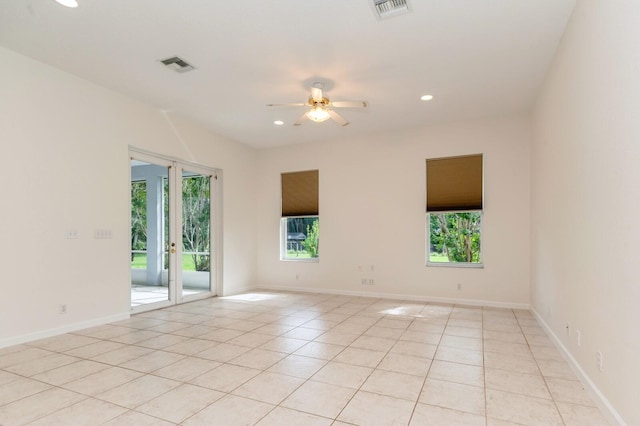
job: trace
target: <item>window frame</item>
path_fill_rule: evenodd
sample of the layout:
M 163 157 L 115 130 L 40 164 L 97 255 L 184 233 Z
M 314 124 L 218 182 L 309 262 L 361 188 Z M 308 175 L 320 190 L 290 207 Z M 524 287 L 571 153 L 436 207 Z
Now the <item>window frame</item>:
M 430 267 L 468 268 L 475 269 L 483 269 L 484 267 L 483 245 L 484 225 L 484 209 L 474 209 L 472 210 L 457 210 L 425 212 L 425 239 L 426 243 L 425 248 L 425 266 Z M 480 262 L 453 262 L 449 261 L 445 262 L 434 262 L 430 261 L 430 252 L 431 242 L 430 238 L 431 234 L 430 217 L 431 214 L 438 214 L 442 213 L 447 214 L 470 213 L 473 212 L 480 212 L 480 245 L 479 249 L 480 257 Z
M 320 219 L 320 215 L 302 215 L 298 216 L 288 216 L 280 218 L 280 261 L 289 262 L 303 262 L 318 263 L 320 259 L 319 251 L 318 253 L 318 257 L 300 258 L 287 257 L 287 221 L 290 219 L 301 219 L 316 218 L 319 224 Z

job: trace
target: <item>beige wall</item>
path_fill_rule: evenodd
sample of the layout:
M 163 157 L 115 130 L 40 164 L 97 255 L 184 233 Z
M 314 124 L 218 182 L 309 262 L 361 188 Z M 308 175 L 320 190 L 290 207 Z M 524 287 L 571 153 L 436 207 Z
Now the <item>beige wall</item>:
M 528 306 L 529 302 L 529 156 L 530 129 L 527 118 L 510 118 L 430 127 L 417 130 L 401 131 L 358 139 L 329 141 L 260 151 L 258 185 L 258 286 L 272 288 L 317 289 L 347 293 L 369 292 L 399 297 L 409 296 L 442 300 L 461 299 L 471 302 Z M 483 220 L 483 247 L 484 269 L 425 267 L 425 158 L 462 155 L 473 153 L 484 153 L 485 206 Z M 283 262 L 279 260 L 280 172 L 318 168 L 320 176 L 320 263 Z M 362 286 L 362 277 L 375 279 L 375 286 Z M 462 283 L 462 291 L 455 289 L 458 283 Z M 361 264 L 366 271 L 357 271 Z M 374 271 L 366 270 L 374 264 Z
M 255 280 L 256 253 L 253 232 L 255 201 L 253 190 L 255 150 L 211 134 L 183 120 L 174 119 L 183 142 L 174 134 L 161 112 L 68 74 L 0 48 L 0 144 L 3 160 L 0 169 L 0 198 L 2 205 L 0 220 L 0 346 L 80 326 L 128 315 L 129 309 L 129 176 L 128 145 L 134 146 L 158 153 L 223 169 L 224 270 L 225 292 L 232 293 L 251 286 Z M 111 229 L 114 236 L 109 240 L 93 240 L 94 229 Z M 79 230 L 79 239 L 65 240 L 65 230 Z M 58 314 L 58 304 L 68 304 L 68 314 Z
M 571 355 L 629 425 L 640 425 L 638 394 L 640 390 L 640 282 L 638 268 L 640 257 L 640 32 L 640 2 L 626 0 L 583 0 L 578 2 L 539 99 L 533 118 L 532 175 L 532 305 Z M 600 372 L 596 366 L 596 351 L 604 354 L 604 369 Z M 581 331 L 581 346 L 577 345 L 576 329 Z M 572 335 L 567 337 L 564 329 L 568 321 Z

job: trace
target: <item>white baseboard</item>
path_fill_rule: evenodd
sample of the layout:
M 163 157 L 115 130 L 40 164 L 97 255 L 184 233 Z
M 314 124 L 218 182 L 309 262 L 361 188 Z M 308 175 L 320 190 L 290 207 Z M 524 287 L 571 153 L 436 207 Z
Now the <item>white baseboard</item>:
M 71 324 L 60 327 L 45 330 L 9 338 L 0 340 L 0 348 L 26 343 L 75 331 L 101 325 L 130 318 L 130 312 L 125 312 L 127 313 L 116 314 L 109 316 Z
M 598 388 L 565 346 L 544 320 L 540 314 L 531 306 L 531 311 L 534 315 L 539 323 L 556 346 L 564 358 L 568 363 L 574 372 L 591 395 L 594 400 L 611 424 L 626 426 L 626 423 L 604 395 Z
M 471 299 L 451 298 L 424 296 L 390 293 L 381 293 L 362 291 L 358 291 L 304 287 L 306 288 L 283 286 L 258 286 L 252 290 L 259 289 L 298 292 L 304 292 L 341 295 L 350 296 L 369 297 L 385 299 L 417 301 L 422 302 L 429 302 L 475 306 L 481 306 L 510 309 L 519 309 L 530 310 L 530 304 L 501 302 Z

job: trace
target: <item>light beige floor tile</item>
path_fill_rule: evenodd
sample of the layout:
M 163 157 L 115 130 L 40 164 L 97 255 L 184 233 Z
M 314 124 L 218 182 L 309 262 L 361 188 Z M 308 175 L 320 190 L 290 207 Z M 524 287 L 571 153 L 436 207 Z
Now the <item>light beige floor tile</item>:
M 208 359 L 214 361 L 222 362 L 226 362 L 250 350 L 251 348 L 244 346 L 235 345 L 227 343 L 221 343 L 211 348 L 200 352 L 196 356 L 200 358 Z
M 490 340 L 484 340 L 484 352 L 489 352 L 515 355 L 513 356 L 527 357 L 531 355 L 531 352 L 528 345 L 522 344 Z
M 359 334 L 347 333 L 342 332 L 333 330 L 331 330 L 316 338 L 315 341 L 325 343 L 335 344 L 343 346 L 348 346 L 359 337 Z
M 29 425 L 38 426 L 77 426 L 100 425 L 117 417 L 127 411 L 127 409 L 110 403 L 92 398 L 88 398 L 84 400 L 55 412 L 36 421 Z
M 278 352 L 261 349 L 252 349 L 227 362 L 231 364 L 264 370 L 269 368 L 282 359 L 286 357 L 285 353 Z
M 177 353 L 188 356 L 194 355 L 198 353 L 216 346 L 219 342 L 214 342 L 209 340 L 193 338 L 189 339 L 164 348 L 163 350 L 167 352 Z
M 120 367 L 142 372 L 148 373 L 167 366 L 185 358 L 184 355 L 169 352 L 159 351 L 154 351 L 137 358 L 119 365 Z
M 294 352 L 295 355 L 305 356 L 315 358 L 327 360 L 331 360 L 343 350 L 346 348 L 340 345 L 335 345 L 326 343 L 314 342 L 310 342 L 301 348 Z
M 52 388 L 8 404 L 1 407 L 0 412 L 0 424 L 14 426 L 23 425 L 55 412 L 59 410 L 74 404 L 86 398 L 85 396 L 59 388 Z
M 483 366 L 483 353 L 479 351 L 475 351 L 451 347 L 440 346 L 435 354 L 434 359 L 478 366 Z
M 21 351 L 32 348 L 30 346 L 23 344 L 19 344 L 17 345 L 16 345 L 0 348 L 0 358 L 1 360 L 2 356 L 12 353 Z
M 266 325 L 266 322 L 261 322 L 248 320 L 238 320 L 229 324 L 227 324 L 224 328 L 235 330 L 245 331 L 251 331 Z
M 598 408 L 580 405 L 565 403 L 558 403 L 558 408 L 566 426 L 581 426 L 585 425 L 594 426 L 608 426 L 609 422 L 604 417 Z
M 219 362 L 210 360 L 192 357 L 188 357 L 179 361 L 157 370 L 153 372 L 154 375 L 182 382 L 187 382 L 221 365 Z
M 484 388 L 463 384 L 431 379 L 427 379 L 419 398 L 419 402 L 426 404 L 452 409 L 478 415 L 485 415 L 485 393 Z
M 45 357 L 31 360 L 8 367 L 4 370 L 20 375 L 30 377 L 77 361 L 80 359 L 78 358 L 62 354 L 54 354 Z
M 334 418 L 339 414 L 349 401 L 354 394 L 355 390 L 328 384 L 312 381 L 308 381 L 301 386 L 291 395 L 281 403 L 281 406 L 325 417 Z
M 281 402 L 301 385 L 305 380 L 290 376 L 268 372 L 263 372 L 245 383 L 232 392 L 236 395 L 269 403 L 276 405 Z
M 527 335 L 526 339 L 529 345 L 542 346 L 551 347 L 555 348 L 554 344 L 548 336 L 535 334 L 536 335 Z
M 455 410 L 418 403 L 414 411 L 410 424 L 410 426 L 435 425 L 477 426 L 485 426 L 485 417 Z
M 270 335 L 249 332 L 242 335 L 229 340 L 227 343 L 242 346 L 253 348 L 257 347 L 273 339 L 274 337 Z
M 417 400 L 424 382 L 424 378 L 419 376 L 410 375 L 382 370 L 374 370 L 360 389 L 369 392 L 413 401 Z
M 407 329 L 411 324 L 412 320 L 407 320 L 396 318 L 381 318 L 375 325 L 379 327 L 383 327 L 403 330 Z
M 161 333 L 170 333 L 185 329 L 191 327 L 188 323 L 180 322 L 168 321 L 161 324 L 147 329 L 149 331 Z M 177 333 L 175 334 L 182 335 Z M 143 315 L 145 314 L 140 314 Z
M 152 352 L 152 349 L 128 345 L 121 348 L 92 357 L 91 359 L 97 362 L 100 362 L 112 365 L 118 365 Z
M 279 336 L 273 339 L 258 347 L 261 349 L 275 351 L 289 354 L 294 352 L 300 348 L 308 343 L 308 341 L 300 339 L 296 339 Z
M 460 319 L 454 317 L 455 313 L 452 313 L 451 317 L 447 323 L 447 328 L 451 327 L 462 328 L 475 329 L 481 331 L 483 327 L 483 324 L 481 319 L 476 320 Z M 466 336 L 469 337 L 474 337 L 479 338 L 482 336 Z M 452 334 L 447 332 L 445 328 L 445 334 Z
M 374 369 L 371 368 L 353 365 L 330 361 L 311 378 L 311 380 L 350 388 L 357 389 L 362 385 Z
M 22 379 L 22 377 L 18 375 L 1 370 L 0 371 L 0 386 L 2 386 L 17 380 Z
M 257 426 L 280 426 L 284 425 L 325 426 L 335 425 L 331 419 L 326 418 L 282 407 L 277 407 L 255 425 Z
M 368 336 L 361 336 L 353 342 L 350 346 L 358 348 L 365 349 L 388 352 L 393 346 L 396 343 L 397 339 L 392 339 L 376 337 Z
M 108 368 L 62 385 L 64 388 L 90 396 L 94 396 L 133 380 L 142 376 L 142 373 L 117 367 L 110 367 Z
M 333 360 L 334 361 L 353 365 L 357 365 L 365 367 L 376 367 L 385 356 L 386 352 L 363 349 L 351 347 L 348 347 L 337 355 Z
M 486 330 L 500 331 L 511 332 L 519 332 L 520 330 L 519 325 L 516 320 L 494 319 L 491 319 L 483 321 L 483 329 Z
M 468 365 L 435 360 L 432 364 L 428 374 L 429 378 L 476 386 L 484 387 L 484 373 L 482 367 Z
M 181 384 L 175 381 L 155 376 L 146 375 L 97 395 L 96 398 L 129 408 L 134 408 L 156 397 L 165 393 Z
M 19 376 L 14 376 L 17 377 L 13 380 L 0 386 L 0 406 L 13 402 L 28 396 L 36 394 L 51 388 L 51 386 L 41 382 Z
M 288 332 L 294 329 L 294 327 L 281 324 L 267 324 L 254 330 L 255 333 L 266 334 L 268 335 L 279 336 Z
M 198 336 L 199 339 L 203 339 L 221 343 L 227 342 L 232 339 L 242 335 L 244 333 L 243 331 L 226 329 L 215 329 L 215 330 L 208 332 Z
M 120 335 L 110 338 L 109 340 L 130 345 L 135 344 L 154 337 L 160 336 L 163 334 L 146 330 L 133 329 L 130 333 Z
M 187 426 L 204 425 L 223 425 L 228 426 L 253 425 L 272 410 L 274 406 L 269 404 L 233 395 L 227 395 L 198 413 L 184 422 L 183 425 Z
M 512 371 L 529 374 L 539 374 L 540 372 L 537 364 L 531 354 L 524 356 L 515 355 L 510 353 L 486 352 L 484 354 L 484 359 L 485 367 Z
M 570 380 L 577 380 L 576 376 L 571 369 L 566 361 L 562 360 L 552 359 L 538 359 L 537 363 L 543 376 L 548 377 L 558 378 Z
M 581 382 L 577 381 L 553 378 L 546 378 L 545 380 L 553 398 L 555 401 L 588 406 L 595 406 L 595 404 L 585 389 Z
M 110 341 L 98 341 L 98 342 L 66 351 L 65 354 L 76 357 L 81 358 L 92 358 L 105 353 L 124 347 L 124 344 L 119 343 Z
M 340 414 L 337 420 L 360 425 L 380 426 L 395 425 L 406 425 L 409 421 L 414 404 L 413 402 L 402 399 L 361 391 L 359 390 Z
M 531 426 L 546 425 L 562 425 L 563 422 L 553 401 L 522 395 L 487 389 L 486 392 L 487 416 L 493 418 Z
M 315 319 L 312 319 L 301 325 L 306 328 L 321 330 L 323 331 L 327 331 L 334 327 L 338 324 L 338 322 Z
M 188 337 L 170 334 L 162 334 L 162 335 L 145 340 L 137 343 L 138 347 L 139 346 L 145 347 L 153 349 L 162 349 L 168 346 L 174 345 L 181 342 L 188 340 Z
M 221 398 L 225 395 L 224 393 L 200 387 L 187 384 L 183 384 L 151 400 L 136 408 L 137 411 L 151 415 L 169 421 L 176 423 L 180 423 Z
M 390 328 L 378 326 L 372 326 L 364 332 L 364 336 L 378 337 L 383 338 L 393 339 L 397 340 L 401 337 L 405 330 L 404 329 Z
M 294 355 L 290 355 L 283 359 L 270 368 L 268 371 L 287 375 L 305 379 L 308 379 L 327 363 L 328 361 L 304 356 Z
M 32 376 L 35 379 L 47 383 L 58 386 L 81 378 L 105 369 L 110 367 L 109 365 L 87 360 L 81 360 L 76 362 Z
M 562 361 L 563 359 L 561 354 L 555 347 L 549 346 L 544 346 L 530 345 L 530 351 L 536 359 L 536 360 L 541 359 L 553 359 Z
M 73 334 L 64 334 L 62 335 L 55 336 L 29 343 L 28 345 L 56 352 L 64 352 L 76 348 L 99 342 L 99 340 L 91 337 Z
M 190 383 L 223 392 L 230 392 L 246 382 L 260 373 L 262 371 L 245 367 L 227 364 L 222 364 L 222 365 L 209 371 L 206 373 L 191 380 Z
M 457 336 L 449 335 L 443 335 L 443 336 L 440 342 L 440 346 L 446 346 L 464 349 L 479 351 L 483 351 L 483 344 L 482 339 Z
M 441 338 L 441 334 L 432 333 L 409 330 L 411 329 L 405 330 L 400 338 L 400 340 L 410 341 L 422 343 L 426 343 L 435 345 L 439 344 Z
M 451 325 L 449 322 L 444 331 L 444 335 L 473 338 L 478 339 L 482 339 L 483 335 L 482 329 L 478 328 L 473 328 L 457 326 Z
M 521 332 L 509 332 L 490 330 L 484 330 L 483 336 L 485 340 L 493 340 L 505 342 L 523 344 L 528 344 L 524 336 Z
M 390 353 L 383 359 L 377 367 L 379 369 L 420 376 L 426 376 L 432 361 L 429 359 Z
M 487 389 L 493 389 L 541 398 L 548 399 L 552 399 L 548 391 L 546 384 L 541 375 L 533 375 L 504 370 L 485 368 L 485 383 Z
M 302 327 L 298 327 L 282 335 L 286 337 L 311 341 L 315 339 L 325 332 L 321 330 L 311 329 Z

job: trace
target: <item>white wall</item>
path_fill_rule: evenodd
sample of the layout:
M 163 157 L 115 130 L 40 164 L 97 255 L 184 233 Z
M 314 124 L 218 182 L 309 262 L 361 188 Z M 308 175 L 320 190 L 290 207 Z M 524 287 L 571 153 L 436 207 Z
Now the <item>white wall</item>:
M 258 285 L 265 288 L 319 289 L 342 292 L 371 292 L 400 297 L 407 296 L 436 299 L 464 299 L 468 301 L 529 305 L 529 154 L 530 132 L 528 118 L 515 118 L 455 124 L 377 135 L 366 138 L 299 145 L 260 151 L 258 185 Z M 484 269 L 425 267 L 425 158 L 484 153 L 485 197 L 483 244 Z M 319 169 L 320 185 L 320 263 L 283 262 L 279 260 L 280 172 Z M 375 286 L 362 286 L 362 277 L 375 279 Z M 366 271 L 368 265 L 374 265 L 374 272 Z M 358 265 L 364 265 L 365 272 L 358 272 Z M 462 283 L 462 291 L 455 290 L 458 283 Z
M 640 425 L 638 398 L 640 388 L 640 275 L 638 271 L 640 256 L 640 47 L 640 2 L 627 0 L 583 0 L 578 2 L 539 99 L 533 119 L 532 167 L 532 305 L 589 377 L 629 425 Z M 604 354 L 604 369 L 600 372 L 596 367 L 596 350 Z M 582 344 L 578 347 L 575 330 L 581 330 Z M 569 321 L 572 335 L 567 338 L 564 328 Z
M 183 120 L 174 119 L 182 140 L 176 136 L 160 111 L 0 47 L 0 148 L 3 160 L 0 169 L 0 237 L 0 347 L 54 332 L 129 315 L 129 145 L 166 155 L 223 169 L 224 274 L 224 293 L 232 293 L 252 285 L 255 280 L 256 253 L 253 232 L 255 202 L 253 188 L 255 160 L 255 150 L 211 134 Z M 109 240 L 93 240 L 94 229 L 111 229 L 114 236 Z M 79 239 L 65 239 L 65 231 L 72 229 L 79 231 Z M 68 314 L 58 314 L 58 304 L 68 304 Z

